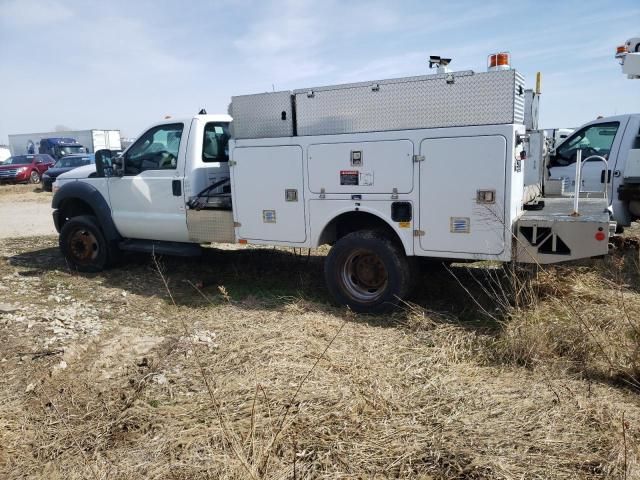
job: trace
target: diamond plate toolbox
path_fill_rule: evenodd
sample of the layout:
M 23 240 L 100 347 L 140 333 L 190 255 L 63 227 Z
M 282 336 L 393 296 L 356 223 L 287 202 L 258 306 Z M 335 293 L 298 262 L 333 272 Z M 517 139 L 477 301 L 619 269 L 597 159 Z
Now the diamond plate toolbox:
M 316 135 L 462 126 L 522 123 L 524 119 L 524 78 L 514 70 L 475 73 L 469 71 L 350 84 L 295 90 L 297 135 Z
M 292 94 L 288 91 L 238 96 L 232 97 L 230 113 L 233 118 L 232 129 L 234 138 L 261 138 L 294 136 L 294 129 L 292 107 Z

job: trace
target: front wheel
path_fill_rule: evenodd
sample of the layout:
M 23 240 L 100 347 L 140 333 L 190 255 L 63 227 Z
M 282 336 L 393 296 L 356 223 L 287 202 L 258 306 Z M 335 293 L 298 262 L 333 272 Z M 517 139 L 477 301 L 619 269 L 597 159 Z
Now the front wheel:
M 33 170 L 30 174 L 29 179 L 29 183 L 33 184 L 37 184 L 40 183 L 41 178 L 39 172 L 35 170 Z
M 62 253 L 71 267 L 83 272 L 98 272 L 103 270 L 108 265 L 109 259 L 108 245 L 104 237 L 95 217 L 88 215 L 83 215 L 70 218 L 64 225 L 60 232 L 59 244 Z
M 398 246 L 382 233 L 373 231 L 357 231 L 344 236 L 331 249 L 325 263 L 325 280 L 329 291 L 338 303 L 347 306 L 356 312 L 373 313 L 390 310 L 406 297 L 411 287 L 411 269 L 407 258 Z

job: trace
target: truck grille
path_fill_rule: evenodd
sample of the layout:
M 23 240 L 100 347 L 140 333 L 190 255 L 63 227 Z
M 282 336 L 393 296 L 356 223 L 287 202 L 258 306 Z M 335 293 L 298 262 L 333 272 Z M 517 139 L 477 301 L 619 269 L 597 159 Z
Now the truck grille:
M 2 178 L 15 177 L 17 173 L 17 167 L 16 169 L 4 170 L 0 170 L 0 178 Z

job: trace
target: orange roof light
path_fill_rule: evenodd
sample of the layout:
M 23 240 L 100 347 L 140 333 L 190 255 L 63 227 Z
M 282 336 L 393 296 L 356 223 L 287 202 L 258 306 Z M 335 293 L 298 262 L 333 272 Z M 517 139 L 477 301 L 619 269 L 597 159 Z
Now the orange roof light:
M 507 52 L 502 52 L 498 53 L 492 54 L 488 56 L 488 70 L 504 70 L 510 68 L 510 54 Z
M 621 45 L 616 48 L 616 57 L 624 56 L 627 52 L 628 54 L 627 46 L 625 45 Z

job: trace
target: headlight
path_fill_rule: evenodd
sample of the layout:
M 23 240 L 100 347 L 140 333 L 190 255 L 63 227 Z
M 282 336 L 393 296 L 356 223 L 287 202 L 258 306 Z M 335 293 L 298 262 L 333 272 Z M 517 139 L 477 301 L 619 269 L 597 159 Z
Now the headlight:
M 21 173 L 25 172 L 28 168 L 29 167 L 20 167 L 19 169 L 18 167 L 17 173 Z

